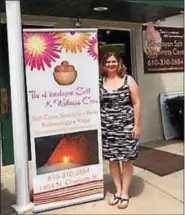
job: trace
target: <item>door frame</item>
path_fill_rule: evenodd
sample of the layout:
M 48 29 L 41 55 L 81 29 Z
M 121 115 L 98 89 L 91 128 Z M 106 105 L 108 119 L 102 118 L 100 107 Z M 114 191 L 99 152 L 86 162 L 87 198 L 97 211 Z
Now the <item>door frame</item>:
M 138 81 L 137 69 L 136 62 L 136 42 L 135 44 L 136 38 L 136 33 L 135 29 L 127 28 L 111 27 L 99 27 L 98 30 L 112 30 L 125 31 L 129 32 L 130 36 L 130 47 L 131 59 L 131 63 L 132 73 L 135 80 Z

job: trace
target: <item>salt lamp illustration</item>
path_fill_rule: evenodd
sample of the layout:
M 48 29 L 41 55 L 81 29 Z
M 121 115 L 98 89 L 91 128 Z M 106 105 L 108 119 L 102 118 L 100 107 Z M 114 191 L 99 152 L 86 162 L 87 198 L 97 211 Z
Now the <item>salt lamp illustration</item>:
M 147 25 L 146 31 L 145 31 L 143 36 L 144 40 L 143 42 L 144 48 L 143 46 L 144 51 L 148 57 L 157 57 L 160 52 L 160 51 L 162 47 L 162 39 L 160 35 L 159 31 L 157 31 L 154 27 L 154 26 L 149 25 L 148 27 Z
M 54 78 L 57 83 L 61 85 L 71 85 L 76 80 L 77 76 L 77 72 L 74 65 L 69 65 L 68 61 L 63 61 L 62 60 L 61 65 L 57 65 L 54 70 Z
M 67 137 L 62 138 L 57 146 L 49 158 L 46 164 L 48 166 L 59 165 L 57 166 L 68 168 L 76 166 L 82 166 L 88 164 L 89 150 L 89 148 L 87 140 L 85 137 L 81 136 L 74 137 L 70 136 L 65 136 Z

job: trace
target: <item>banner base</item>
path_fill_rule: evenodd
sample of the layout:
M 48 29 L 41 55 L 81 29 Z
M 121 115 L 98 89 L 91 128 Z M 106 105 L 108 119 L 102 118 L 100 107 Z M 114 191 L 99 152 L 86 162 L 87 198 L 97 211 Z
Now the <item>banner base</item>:
M 34 205 L 31 201 L 30 203 L 24 206 L 19 206 L 15 204 L 11 206 L 16 213 L 18 214 L 22 214 L 26 212 L 31 211 L 33 209 Z
M 57 202 L 44 205 L 36 206 L 34 206 L 33 211 L 33 213 L 39 213 L 45 211 L 56 210 L 61 209 L 65 207 L 68 207 L 76 205 L 83 204 L 94 201 L 99 201 L 104 199 L 104 193 L 100 193 L 102 194 L 98 194 L 90 196 L 86 199 L 82 198 L 79 198 L 75 200 L 71 201 L 70 200 L 65 202 Z

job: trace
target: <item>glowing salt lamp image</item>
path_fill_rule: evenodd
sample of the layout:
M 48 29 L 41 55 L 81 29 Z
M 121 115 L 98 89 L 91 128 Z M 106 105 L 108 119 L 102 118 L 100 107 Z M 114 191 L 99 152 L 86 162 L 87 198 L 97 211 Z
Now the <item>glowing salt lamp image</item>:
M 63 155 L 62 160 L 61 162 L 65 164 L 69 163 L 71 161 L 71 157 L 69 156 L 64 156 Z
M 77 76 L 77 72 L 74 65 L 69 65 L 68 61 L 62 61 L 61 64 L 56 66 L 54 70 L 54 73 L 53 73 L 55 81 L 60 85 L 71 85 L 76 80 Z
M 160 35 L 159 31 L 158 31 L 153 27 L 155 26 L 150 25 L 148 26 L 147 27 L 145 32 L 144 30 L 143 37 L 143 47 L 145 54 L 149 57 L 157 57 L 161 50 L 162 46 L 162 39 Z
M 37 138 L 35 146 L 36 146 L 37 168 L 37 174 L 43 174 L 49 172 L 58 171 L 64 169 L 68 169 L 88 165 L 97 164 L 99 161 L 98 156 L 99 158 L 98 151 L 98 145 L 97 130 L 92 130 L 94 131 L 89 131 L 79 132 L 63 135 L 59 135 L 48 137 Z

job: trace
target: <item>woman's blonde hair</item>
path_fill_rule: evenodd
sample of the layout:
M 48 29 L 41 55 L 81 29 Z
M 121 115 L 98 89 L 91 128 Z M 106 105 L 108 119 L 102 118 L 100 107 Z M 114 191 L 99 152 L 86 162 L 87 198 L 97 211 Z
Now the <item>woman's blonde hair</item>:
M 116 59 L 118 63 L 118 69 L 117 73 L 119 77 L 123 78 L 127 70 L 126 66 L 124 65 L 123 61 L 119 55 L 114 52 L 109 52 L 104 55 L 102 60 L 101 61 L 100 65 L 100 69 L 102 77 L 107 77 L 108 75 L 106 69 L 106 65 L 105 67 L 106 62 L 109 57 L 114 56 Z

